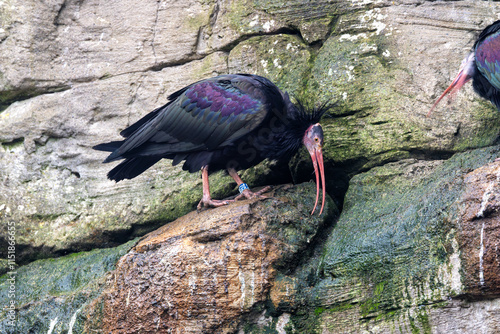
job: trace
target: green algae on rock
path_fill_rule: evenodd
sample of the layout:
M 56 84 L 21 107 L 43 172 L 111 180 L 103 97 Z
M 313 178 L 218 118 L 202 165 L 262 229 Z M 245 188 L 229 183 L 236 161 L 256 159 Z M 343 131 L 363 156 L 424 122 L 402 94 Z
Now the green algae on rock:
M 228 57 L 229 73 L 248 73 L 257 74 L 268 78 L 281 88 L 281 90 L 286 91 L 293 96 L 300 95 L 306 85 L 308 75 L 313 57 L 310 50 L 307 45 L 296 36 L 284 34 L 252 37 L 240 43 L 231 50 Z
M 288 286 L 288 291 L 294 291 L 295 297 L 280 305 L 282 312 L 291 312 L 293 325 L 313 333 L 357 333 L 364 328 L 377 328 L 397 333 L 414 332 L 428 333 L 445 324 L 440 320 L 443 315 L 437 310 L 443 307 L 454 307 L 454 313 L 469 307 L 495 307 L 496 303 L 487 301 L 474 305 L 461 297 L 469 293 L 478 294 L 477 289 L 471 287 L 477 285 L 478 281 L 469 282 L 472 270 L 465 265 L 471 260 L 462 258 L 471 239 L 479 236 L 465 236 L 460 225 L 464 222 L 462 206 L 466 179 L 470 172 L 494 160 L 500 153 L 498 146 L 457 154 L 448 160 L 424 161 L 409 159 L 376 167 L 352 178 L 341 216 L 328 237 L 308 263 L 297 269 L 294 274 L 277 280 Z M 473 329 L 469 318 L 457 321 L 457 328 Z M 496 282 L 496 278 L 489 275 L 490 285 Z M 492 322 L 482 324 L 491 330 Z M 308 305 L 301 308 L 297 305 Z M 279 298 L 274 302 L 279 304 Z
M 7 334 L 24 333 L 47 333 L 51 327 L 51 333 L 67 333 L 70 329 L 75 333 L 83 333 L 84 324 L 87 320 L 85 308 L 92 302 L 102 289 L 105 282 L 107 272 L 114 269 L 117 260 L 127 252 L 137 240 L 133 240 L 115 248 L 99 249 L 88 252 L 77 253 L 54 259 L 39 260 L 16 269 L 16 285 L 15 296 L 16 314 L 15 327 L 8 325 L 5 309 L 0 310 L 0 331 Z M 0 277 L 0 300 L 8 301 L 8 295 L 7 274 Z

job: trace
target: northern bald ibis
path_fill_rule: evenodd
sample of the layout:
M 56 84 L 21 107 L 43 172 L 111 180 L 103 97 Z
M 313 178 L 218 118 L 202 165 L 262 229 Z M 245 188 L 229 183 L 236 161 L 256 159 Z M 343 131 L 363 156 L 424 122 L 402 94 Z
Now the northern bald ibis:
M 151 112 L 121 132 L 124 140 L 99 144 L 93 149 L 112 152 L 104 161 L 104 163 L 125 159 L 108 173 L 108 178 L 117 181 L 136 177 L 163 158 L 173 160 L 173 166 L 184 160 L 183 169 L 193 173 L 201 170 L 203 189 L 203 196 L 197 207 L 216 207 L 227 204 L 232 200 L 215 200 L 210 197 L 208 174 L 225 169 L 238 185 L 241 195 L 235 198 L 260 196 L 264 189 L 255 193 L 242 181 L 237 172 L 254 166 L 265 159 L 289 159 L 304 144 L 312 159 L 317 183 L 316 202 L 311 214 L 313 214 L 318 204 L 321 177 L 322 194 L 321 215 L 325 202 L 325 180 L 322 150 L 323 142 L 323 131 L 319 122 L 321 117 L 331 107 L 327 104 L 309 111 L 300 103 L 295 104 L 290 101 L 288 94 L 283 92 L 269 80 L 261 76 L 245 74 L 228 74 L 199 81 L 179 90 L 168 97 L 169 102 Z

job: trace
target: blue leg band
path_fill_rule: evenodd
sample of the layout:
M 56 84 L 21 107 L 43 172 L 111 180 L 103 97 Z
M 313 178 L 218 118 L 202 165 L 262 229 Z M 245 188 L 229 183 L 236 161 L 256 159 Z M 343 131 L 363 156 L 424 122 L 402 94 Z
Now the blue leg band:
M 243 183 L 239 185 L 239 190 L 240 194 L 243 193 L 244 190 L 249 189 L 250 189 L 246 183 Z

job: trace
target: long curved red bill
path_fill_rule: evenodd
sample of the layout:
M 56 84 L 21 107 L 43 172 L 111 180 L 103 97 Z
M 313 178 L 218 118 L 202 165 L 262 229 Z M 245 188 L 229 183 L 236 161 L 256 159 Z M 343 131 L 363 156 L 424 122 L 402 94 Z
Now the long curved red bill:
M 469 79 L 465 74 L 464 76 L 462 71 L 460 71 L 456 78 L 453 81 L 450 85 L 436 101 L 431 108 L 427 114 L 428 118 L 432 112 L 441 100 L 449 93 L 453 96 Z
M 450 92 L 450 97 L 454 95 L 462 86 L 472 78 L 472 73 L 474 73 L 474 64 L 475 60 L 474 53 L 471 53 L 463 60 L 458 74 L 457 75 L 450 85 L 436 101 L 431 108 L 427 114 L 428 118 L 432 112 L 441 100 Z
M 314 152 L 310 153 L 314 168 L 314 173 L 315 171 L 317 189 L 315 205 L 311 213 L 312 216 L 317 206 L 319 198 L 320 186 L 319 182 L 319 178 L 321 175 L 322 197 L 322 203 L 320 211 L 320 216 L 322 213 L 324 208 L 325 200 L 325 183 L 324 166 L 323 157 L 321 149 L 315 149 Z M 317 171 L 319 166 L 319 172 Z

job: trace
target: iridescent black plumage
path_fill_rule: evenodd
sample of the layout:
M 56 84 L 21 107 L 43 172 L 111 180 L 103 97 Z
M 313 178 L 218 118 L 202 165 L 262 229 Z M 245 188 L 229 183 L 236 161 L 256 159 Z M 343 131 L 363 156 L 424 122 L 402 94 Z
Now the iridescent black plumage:
M 291 157 L 305 140 L 305 133 L 310 127 L 318 122 L 328 106 L 317 109 L 310 113 L 300 104 L 296 106 L 290 100 L 288 94 L 281 91 L 268 79 L 256 75 L 236 74 L 223 75 L 194 83 L 170 95 L 167 104 L 153 111 L 120 133 L 126 140 L 100 144 L 93 148 L 112 152 L 103 162 L 126 159 L 108 173 L 109 178 L 117 181 L 134 178 L 163 158 L 172 159 L 174 165 L 184 161 L 183 169 L 192 173 L 200 170 L 212 172 L 227 169 L 234 178 L 236 171 L 249 168 L 266 159 L 285 159 Z
M 500 110 L 500 21 L 496 21 L 496 22 L 484 29 L 477 40 L 474 45 L 475 63 L 477 69 L 472 76 L 474 90 L 482 97 L 489 100 Z

